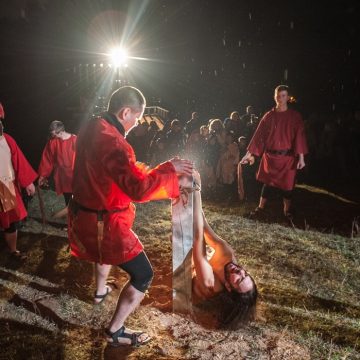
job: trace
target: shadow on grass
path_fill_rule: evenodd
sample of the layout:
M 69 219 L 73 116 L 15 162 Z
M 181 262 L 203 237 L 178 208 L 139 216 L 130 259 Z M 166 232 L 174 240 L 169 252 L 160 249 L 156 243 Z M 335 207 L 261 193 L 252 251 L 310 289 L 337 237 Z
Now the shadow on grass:
M 263 316 L 264 314 L 266 321 L 280 326 L 284 326 L 305 333 L 311 331 L 319 335 L 326 340 L 338 345 L 356 347 L 360 346 L 360 329 L 354 324 L 360 317 L 360 307 L 337 301 L 322 298 L 289 289 L 269 288 L 264 288 L 262 294 L 266 303 Z
M 60 333 L 52 332 L 36 326 L 26 324 L 11 320 L 2 320 L 0 322 L 0 329 L 1 359 L 29 359 L 30 357 L 33 359 L 63 359 L 63 346 L 62 348 L 63 337 Z
M 324 189 L 306 185 L 297 185 L 294 191 L 292 205 L 293 203 L 293 225 L 297 228 L 305 230 L 314 230 L 326 233 L 333 233 L 348 237 L 353 236 L 360 236 L 354 229 L 354 222 L 360 222 L 360 205 L 350 199 L 345 198 L 333 193 L 329 192 Z M 248 201 L 242 202 L 238 201 L 228 204 L 224 201 L 211 199 L 203 201 L 206 209 L 232 215 L 247 216 L 258 205 L 258 201 L 260 194 L 260 190 L 257 198 L 253 197 Z M 282 199 L 278 194 L 274 194 L 273 198 L 268 200 L 265 212 L 256 220 L 261 222 L 270 223 L 275 223 L 287 226 L 293 226 L 283 215 L 283 206 Z

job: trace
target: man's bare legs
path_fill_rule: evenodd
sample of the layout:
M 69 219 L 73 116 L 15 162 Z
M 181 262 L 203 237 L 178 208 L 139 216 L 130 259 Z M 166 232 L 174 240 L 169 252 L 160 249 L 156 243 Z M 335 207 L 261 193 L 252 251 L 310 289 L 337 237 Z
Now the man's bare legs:
M 118 300 L 116 309 L 114 314 L 112 318 L 108 329 L 110 333 L 114 333 L 123 327 L 125 322 L 128 317 L 140 304 L 144 297 L 144 293 L 138 290 L 134 287 L 128 282 L 124 287 L 121 292 Z M 138 336 L 137 340 L 139 344 L 149 341 L 151 339 L 148 334 L 143 333 Z M 131 344 L 131 339 L 120 335 L 117 339 L 119 343 L 124 345 Z M 132 334 L 134 331 L 130 329 L 126 328 L 125 332 L 128 334 Z
M 267 199 L 263 197 L 260 197 L 258 208 L 259 208 L 263 210 L 264 210 L 266 205 Z
M 123 326 L 127 318 L 138 306 L 144 297 L 144 293 L 138 290 L 134 287 L 128 282 L 124 287 L 121 292 L 118 300 L 116 309 L 112 319 L 110 323 L 109 328 L 110 332 L 114 332 Z
M 6 233 L 4 234 L 5 240 L 11 253 L 15 252 L 17 249 L 16 250 L 17 235 L 17 231 L 15 231 L 11 233 Z
M 6 242 L 7 242 L 8 247 L 11 253 L 13 253 L 17 251 L 17 231 L 15 231 L 11 233 L 4 233 L 4 237 Z
M 144 293 L 136 289 L 128 282 L 124 287 L 121 292 L 118 299 L 117 306 L 109 326 L 108 329 L 111 333 L 113 333 L 120 329 L 124 324 L 129 315 L 137 308 L 144 297 Z M 107 279 L 112 265 L 101 265 L 97 263 L 95 266 L 96 292 L 97 295 L 103 295 L 107 293 Z M 119 337 L 118 339 L 119 343 L 130 344 L 131 340 L 127 338 Z M 149 338 L 148 334 L 140 335 L 138 339 L 139 343 Z M 132 333 L 131 329 L 126 329 L 126 333 Z
M 291 203 L 291 201 L 292 200 L 283 198 L 283 211 L 285 216 L 290 213 Z M 263 210 L 264 210 L 266 205 L 267 199 L 262 197 L 260 197 L 260 199 L 258 207 L 259 208 Z
M 290 215 L 291 201 L 290 199 L 285 199 L 284 197 L 283 201 L 284 209 L 283 207 L 284 211 L 284 215 L 287 216 L 289 213 Z
M 103 265 L 96 263 L 95 266 L 95 272 L 96 290 L 96 294 L 98 295 L 102 295 L 106 294 L 108 290 L 106 284 L 107 279 L 112 265 L 108 265 L 104 264 Z
M 27 256 L 23 253 L 18 250 L 17 249 L 17 230 L 16 230 L 12 232 L 5 232 L 4 235 L 5 240 L 7 244 L 12 258 L 14 259 L 21 260 L 21 261 L 26 260 Z

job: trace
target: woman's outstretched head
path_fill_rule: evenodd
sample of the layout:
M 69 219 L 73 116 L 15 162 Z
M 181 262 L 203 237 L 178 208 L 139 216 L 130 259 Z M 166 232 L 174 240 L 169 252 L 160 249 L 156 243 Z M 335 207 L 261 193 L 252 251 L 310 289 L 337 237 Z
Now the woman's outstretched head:
M 233 262 L 228 262 L 224 267 L 224 272 L 225 284 L 224 284 L 226 288 L 229 292 L 234 291 L 241 293 L 249 292 L 255 285 L 253 280 L 247 271 L 241 266 Z
M 255 318 L 257 297 L 258 295 L 256 283 L 247 271 L 241 266 L 233 262 L 229 262 L 224 266 L 225 284 L 226 290 L 224 298 L 224 304 L 221 317 L 218 319 L 224 328 L 237 328 L 247 323 Z M 228 298 L 226 301 L 226 294 Z

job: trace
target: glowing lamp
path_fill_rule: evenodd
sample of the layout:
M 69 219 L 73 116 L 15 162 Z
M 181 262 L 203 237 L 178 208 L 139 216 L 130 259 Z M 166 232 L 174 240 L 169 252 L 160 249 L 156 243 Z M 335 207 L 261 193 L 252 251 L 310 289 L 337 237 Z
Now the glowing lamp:
M 125 66 L 128 58 L 128 55 L 125 49 L 121 48 L 115 48 L 111 50 L 110 55 L 112 65 L 113 65 L 116 67 Z

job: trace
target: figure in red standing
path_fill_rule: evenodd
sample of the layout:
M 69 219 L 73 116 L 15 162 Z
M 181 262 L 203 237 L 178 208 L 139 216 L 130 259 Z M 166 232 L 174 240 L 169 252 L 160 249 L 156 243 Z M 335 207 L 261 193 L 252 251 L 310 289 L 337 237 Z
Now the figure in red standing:
M 43 151 L 41 160 L 38 171 L 39 175 L 38 184 L 42 186 L 47 184 L 47 179 L 53 172 L 56 193 L 59 195 L 63 194 L 67 206 L 72 195 L 72 187 L 73 167 L 75 158 L 76 136 L 65 131 L 64 125 L 61 121 L 55 120 L 50 125 L 49 130 L 51 137 L 47 143 Z
M 146 333 L 136 332 L 124 327 L 125 321 L 140 303 L 153 278 L 153 271 L 142 245 L 132 228 L 135 215 L 135 207 L 132 202 L 140 202 L 158 199 L 175 198 L 179 196 L 178 174 L 192 175 L 192 162 L 185 160 L 173 159 L 159 165 L 153 170 L 136 163 L 134 151 L 124 137 L 142 116 L 145 106 L 145 98 L 139 90 L 133 87 L 126 86 L 118 89 L 111 95 L 107 113 L 84 124 L 78 136 L 73 181 L 73 197 L 69 206 L 69 237 L 72 255 L 95 263 L 96 292 L 94 299 L 95 304 L 101 303 L 113 289 L 106 281 L 112 265 L 118 266 L 129 274 L 130 280 L 123 288 L 119 297 L 116 309 L 106 332 L 107 340 L 112 346 L 129 345 L 140 345 L 148 342 L 150 338 Z
M 37 177 L 36 173 L 32 168 L 15 141 L 11 136 L 3 132 L 3 125 L 2 121 L 5 116 L 4 110 L 0 102 L 0 226 L 4 231 L 4 236 L 8 246 L 12 258 L 22 260 L 26 259 L 26 255 L 17 249 L 17 232 L 20 226 L 20 221 L 25 218 L 27 214 L 21 195 L 21 189 L 24 188 L 29 196 L 35 194 L 35 188 L 33 182 Z
M 292 220 L 291 205 L 291 201 L 297 171 L 305 167 L 304 155 L 308 152 L 303 122 L 300 114 L 295 110 L 288 108 L 289 94 L 289 88 L 285 85 L 280 85 L 275 88 L 274 99 L 276 103 L 276 107 L 266 113 L 261 120 L 255 133 L 249 144 L 247 154 L 241 159 L 241 164 L 254 163 L 254 156 L 261 156 L 261 160 L 257 174 L 257 180 L 264 184 L 262 190 L 259 205 L 250 215 L 255 217 L 261 214 L 265 207 L 267 200 L 275 188 L 280 189 L 283 197 L 283 211 L 287 219 Z

